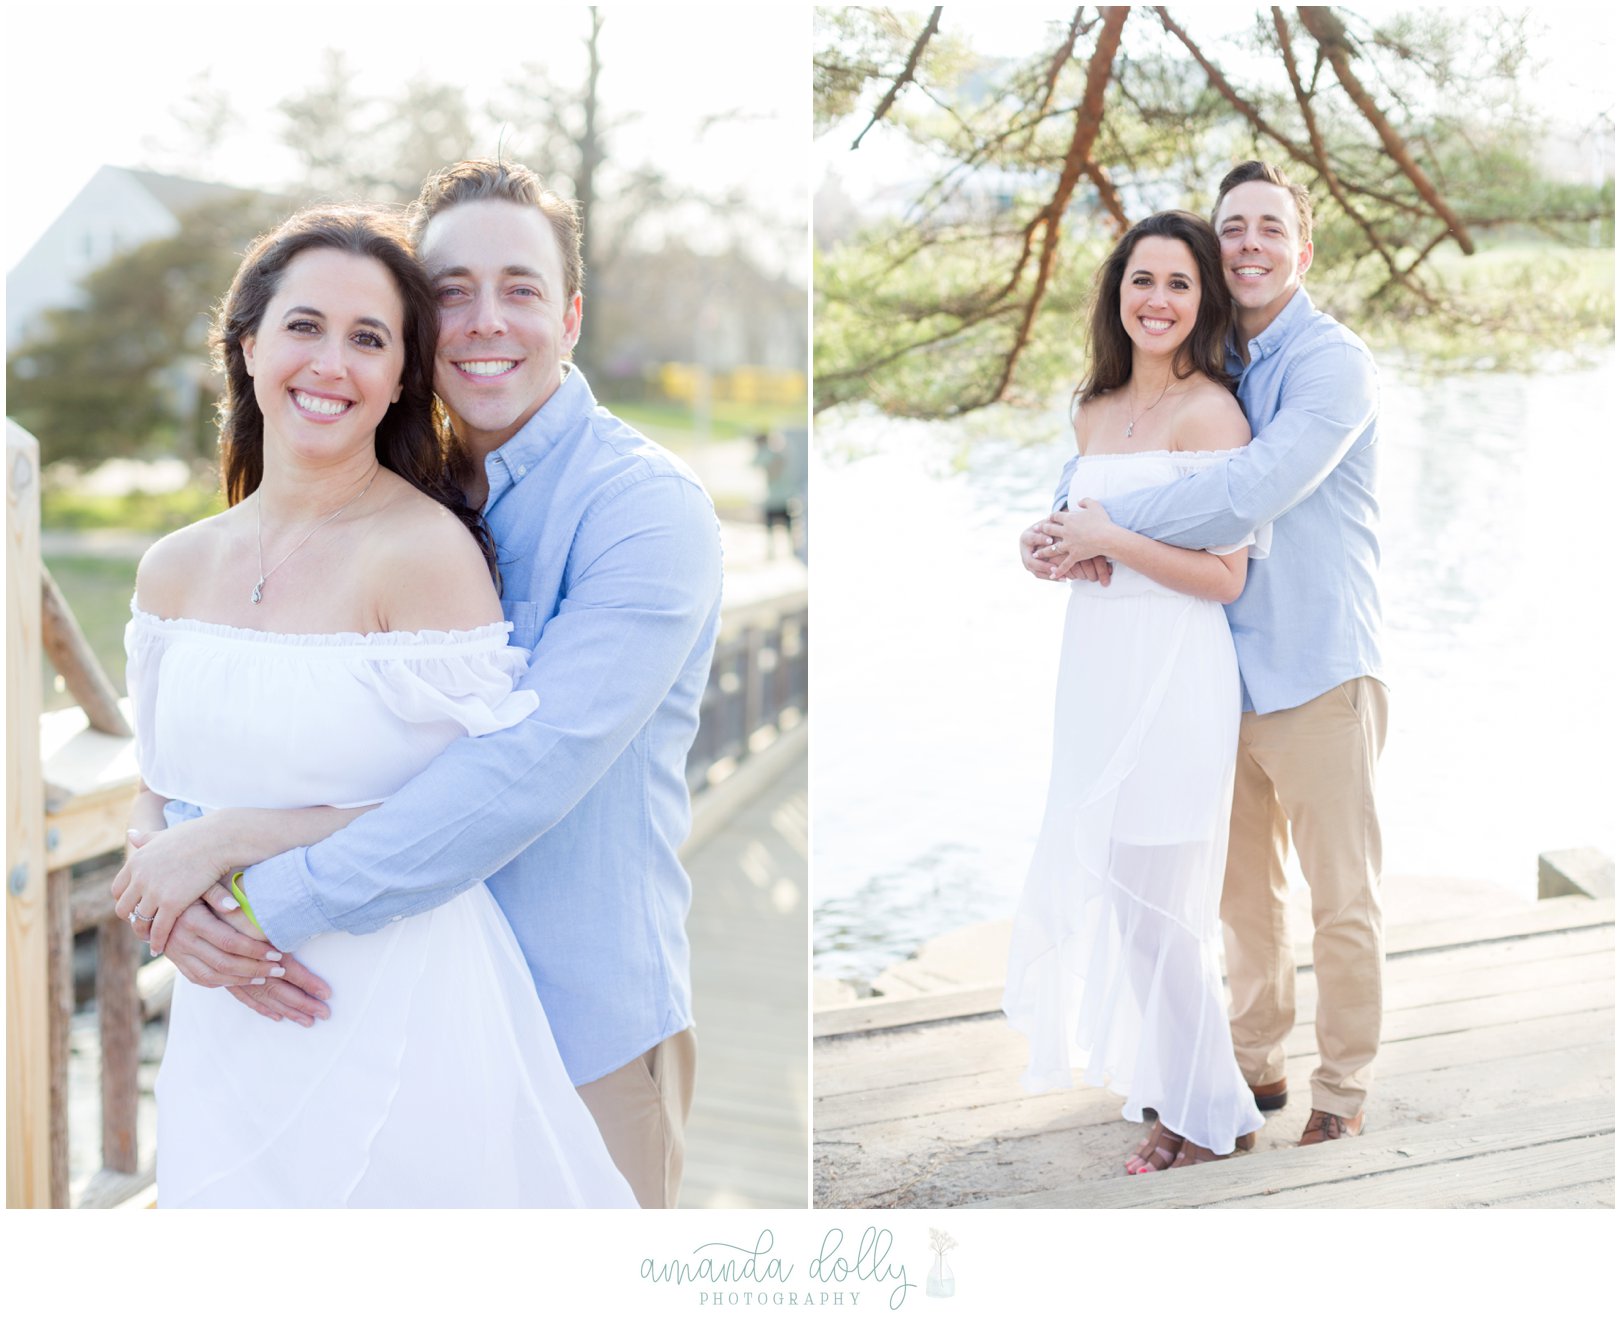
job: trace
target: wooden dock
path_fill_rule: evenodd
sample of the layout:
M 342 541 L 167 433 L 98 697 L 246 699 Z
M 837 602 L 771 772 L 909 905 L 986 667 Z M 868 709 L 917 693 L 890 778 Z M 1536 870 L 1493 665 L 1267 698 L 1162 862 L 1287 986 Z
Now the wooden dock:
M 785 737 L 775 778 L 685 856 L 695 895 L 687 925 L 692 949 L 693 1004 L 698 1046 L 695 1098 L 687 1129 L 687 1162 L 679 1203 L 680 1208 L 804 1208 L 808 1202 L 807 1008 L 807 773 L 803 725 L 798 736 Z
M 1309 1076 L 1316 1062 L 1314 981 L 1305 949 L 1298 981 L 1297 1024 L 1287 1043 L 1290 1104 L 1270 1117 L 1254 1153 L 1214 1164 L 1135 1178 L 1122 1170 L 1140 1129 L 1121 1120 L 1119 1097 L 1091 1088 L 1029 1096 L 1019 1086 L 1027 1045 L 1000 1015 L 1000 984 L 893 999 L 868 999 L 816 1013 L 814 1054 L 815 1202 L 819 1207 L 1437 1207 L 1442 1206 L 1591 1207 L 1614 1206 L 1614 904 L 1612 899 L 1561 897 L 1487 915 L 1398 926 L 1388 931 L 1385 1023 L 1365 1135 L 1328 1146 L 1294 1147 L 1310 1110 Z

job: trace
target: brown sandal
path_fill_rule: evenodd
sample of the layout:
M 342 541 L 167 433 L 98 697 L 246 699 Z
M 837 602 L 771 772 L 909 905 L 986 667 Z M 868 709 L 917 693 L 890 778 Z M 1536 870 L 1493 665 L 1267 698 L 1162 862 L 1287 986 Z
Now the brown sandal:
M 1176 1159 L 1170 1166 L 1174 1168 L 1225 1160 L 1232 1156 L 1216 1154 L 1212 1150 L 1184 1139 Z M 1248 1151 L 1254 1148 L 1256 1141 L 1255 1132 L 1236 1137 L 1235 1146 L 1236 1151 Z
M 1173 1165 L 1182 1145 L 1182 1139 L 1156 1119 L 1146 1138 L 1140 1143 L 1135 1154 L 1127 1161 L 1126 1170 L 1129 1175 L 1161 1171 Z

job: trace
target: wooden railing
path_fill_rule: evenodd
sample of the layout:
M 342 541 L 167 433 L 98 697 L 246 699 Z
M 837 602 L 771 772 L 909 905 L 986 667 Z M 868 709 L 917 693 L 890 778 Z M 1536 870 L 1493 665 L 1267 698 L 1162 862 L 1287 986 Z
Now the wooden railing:
M 132 930 L 114 915 L 109 883 L 120 862 L 137 773 L 125 704 L 118 700 L 39 556 L 39 447 L 32 436 L 8 421 L 7 858 L 7 1206 L 66 1207 L 69 1203 L 69 1029 L 75 1006 L 73 970 L 75 937 L 95 931 L 95 987 L 101 1066 L 101 1165 L 76 1203 L 85 1208 L 125 1202 L 153 1180 L 151 1159 L 143 1166 L 137 1141 L 140 1041 L 143 1023 L 167 1012 L 174 973 L 166 958 L 144 963 Z M 807 598 L 803 588 L 727 606 L 702 708 L 699 732 L 686 769 L 695 800 L 804 721 L 807 695 Z M 79 705 L 42 716 L 39 675 L 48 657 Z
M 146 1016 L 167 1006 L 168 964 L 139 969 L 140 949 L 132 931 L 113 914 L 109 883 L 119 864 L 136 778 L 130 726 L 123 708 L 39 555 L 39 450 L 34 438 L 8 421 L 8 639 L 7 643 L 8 777 L 7 935 L 8 945 L 8 1206 L 64 1206 L 68 1203 L 68 1098 L 69 1030 L 74 1007 L 73 951 L 77 934 L 94 931 L 101 1077 L 101 1166 L 80 1203 L 106 1203 L 123 1198 L 142 1183 L 135 1138 L 140 1031 Z M 40 670 L 47 657 L 79 705 L 69 710 L 40 714 Z

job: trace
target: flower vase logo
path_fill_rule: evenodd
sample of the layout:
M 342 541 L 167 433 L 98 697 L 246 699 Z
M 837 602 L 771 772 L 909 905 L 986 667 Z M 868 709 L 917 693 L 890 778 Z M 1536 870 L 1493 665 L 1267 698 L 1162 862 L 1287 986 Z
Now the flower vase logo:
M 930 1297 L 952 1297 L 955 1292 L 955 1277 L 945 1255 L 958 1244 L 949 1234 L 938 1229 L 930 1229 L 930 1241 L 934 1259 L 927 1277 L 926 1294 Z

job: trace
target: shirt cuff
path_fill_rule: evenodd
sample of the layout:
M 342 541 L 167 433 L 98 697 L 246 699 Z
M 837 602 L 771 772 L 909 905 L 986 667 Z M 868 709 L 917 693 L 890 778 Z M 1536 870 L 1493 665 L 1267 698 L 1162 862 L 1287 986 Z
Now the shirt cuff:
M 291 951 L 318 935 L 337 929 L 314 902 L 306 848 L 296 848 L 248 868 L 240 883 L 245 898 L 251 885 L 253 915 L 262 930 L 275 948 Z

